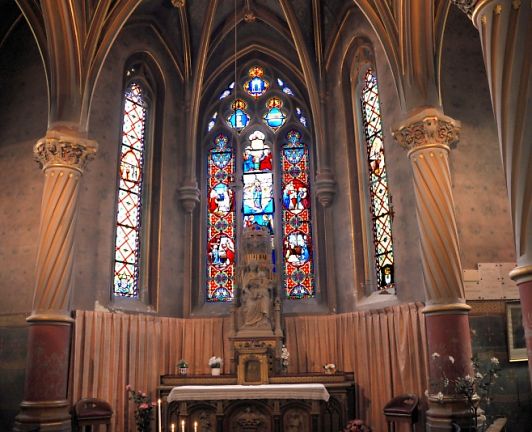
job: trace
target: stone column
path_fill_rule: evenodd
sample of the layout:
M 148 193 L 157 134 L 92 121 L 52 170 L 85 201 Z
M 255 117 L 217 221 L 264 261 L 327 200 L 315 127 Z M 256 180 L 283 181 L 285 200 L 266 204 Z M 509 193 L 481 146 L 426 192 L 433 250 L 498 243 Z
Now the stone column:
M 425 314 L 429 356 L 429 393 L 429 410 L 427 414 L 427 425 L 429 431 L 450 431 L 452 421 L 460 423 L 469 416 L 463 399 L 452 394 L 453 388 L 440 386 L 443 374 L 451 380 L 471 373 L 471 343 L 468 316 L 469 306 L 465 304 L 465 298 L 457 229 L 455 217 L 448 157 L 451 145 L 458 141 L 460 124 L 435 108 L 426 108 L 408 118 L 393 133 L 395 138 L 407 151 L 412 166 L 416 203 L 416 211 L 420 234 L 420 241 L 426 300 Z M 437 394 L 441 391 L 444 395 L 442 400 L 438 400 Z
M 531 56 L 530 44 L 532 40 L 532 5 L 530 1 L 520 0 L 452 0 L 456 5 L 470 17 L 479 32 L 495 118 L 497 126 L 503 166 L 505 172 L 513 225 L 517 263 L 518 267 L 509 275 L 518 283 L 523 314 L 523 324 L 527 341 L 529 375 L 532 384 L 532 189 L 532 123 L 529 119 L 531 110 L 530 105 L 532 98 L 532 83 L 530 70 Z
M 27 319 L 29 326 L 28 348 L 24 400 L 21 404 L 20 411 L 16 418 L 15 430 L 20 431 L 40 430 L 53 431 L 71 431 L 71 424 L 67 396 L 72 319 L 70 315 L 70 306 L 74 249 L 74 240 L 77 216 L 79 183 L 86 163 L 95 154 L 97 147 L 96 143 L 76 135 L 51 130 L 34 145 L 34 155 L 44 171 L 45 180 L 41 207 L 40 228 L 36 269 L 36 278 L 32 314 Z

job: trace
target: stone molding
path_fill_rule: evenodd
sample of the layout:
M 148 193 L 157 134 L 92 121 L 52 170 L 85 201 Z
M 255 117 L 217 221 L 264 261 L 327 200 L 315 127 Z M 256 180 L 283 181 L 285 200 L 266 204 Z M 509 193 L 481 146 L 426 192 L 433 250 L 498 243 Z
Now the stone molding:
M 34 157 L 43 170 L 53 167 L 64 167 L 74 169 L 82 173 L 88 161 L 93 159 L 98 147 L 97 142 L 73 135 L 69 135 L 54 131 L 48 131 L 45 137 L 38 140 L 33 149 Z
M 200 201 L 200 196 L 201 194 L 196 182 L 191 180 L 185 182 L 178 190 L 179 195 L 179 199 L 181 202 L 183 207 L 187 213 L 192 213 L 197 205 Z
M 319 202 L 324 208 L 329 207 L 332 203 L 334 199 L 336 192 L 336 182 L 332 173 L 329 169 L 319 171 L 316 175 L 315 184 L 316 195 Z
M 396 128 L 392 133 L 397 142 L 411 154 L 417 150 L 429 147 L 441 147 L 447 150 L 459 141 L 460 123 L 435 109 L 427 109 L 410 117 Z

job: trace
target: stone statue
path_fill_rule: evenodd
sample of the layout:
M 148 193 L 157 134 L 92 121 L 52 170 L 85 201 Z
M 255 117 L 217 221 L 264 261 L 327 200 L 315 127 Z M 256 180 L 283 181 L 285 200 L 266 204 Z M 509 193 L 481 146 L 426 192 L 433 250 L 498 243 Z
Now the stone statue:
M 267 228 L 257 225 L 252 225 L 245 228 L 243 232 L 239 263 L 236 269 L 236 300 L 233 305 L 233 335 L 237 337 L 270 336 L 277 336 L 281 335 L 280 322 L 280 302 L 276 276 L 273 272 L 271 239 Z

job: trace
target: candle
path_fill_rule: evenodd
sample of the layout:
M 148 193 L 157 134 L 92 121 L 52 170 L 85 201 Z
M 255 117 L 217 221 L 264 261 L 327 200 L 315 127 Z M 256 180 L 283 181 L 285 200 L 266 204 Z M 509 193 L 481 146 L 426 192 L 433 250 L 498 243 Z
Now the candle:
M 172 423 L 171 426 L 171 432 L 175 432 L 175 424 Z
M 162 432 L 161 417 L 161 399 L 158 399 L 158 432 Z
M 181 432 L 185 432 L 185 420 L 181 420 Z
M 194 423 L 194 432 L 198 432 L 198 423 L 196 420 Z

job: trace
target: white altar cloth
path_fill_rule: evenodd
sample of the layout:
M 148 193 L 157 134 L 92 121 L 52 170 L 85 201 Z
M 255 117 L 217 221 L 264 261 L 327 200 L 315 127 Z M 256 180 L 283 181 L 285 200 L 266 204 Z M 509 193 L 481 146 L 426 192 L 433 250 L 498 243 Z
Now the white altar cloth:
M 290 399 L 313 400 L 321 400 L 328 401 L 330 396 L 327 390 L 323 384 L 267 384 L 263 385 L 211 385 L 209 386 L 193 385 L 173 387 L 167 398 L 168 403 L 175 401 L 206 400 L 226 400 L 249 399 Z

